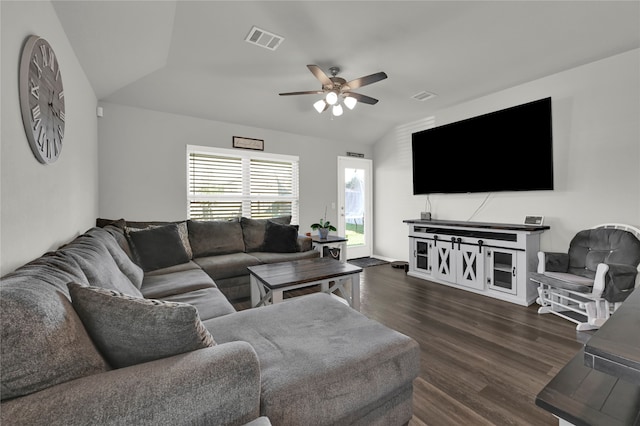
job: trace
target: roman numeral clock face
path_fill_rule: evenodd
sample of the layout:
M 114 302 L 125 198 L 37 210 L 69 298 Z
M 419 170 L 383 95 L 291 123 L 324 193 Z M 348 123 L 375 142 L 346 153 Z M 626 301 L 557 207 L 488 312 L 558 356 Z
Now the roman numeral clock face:
M 46 164 L 56 161 L 61 152 L 65 128 L 65 101 L 61 73 L 55 53 L 47 41 L 37 36 L 30 36 L 27 40 L 22 53 L 19 79 L 21 112 L 27 138 L 34 155 L 41 163 Z

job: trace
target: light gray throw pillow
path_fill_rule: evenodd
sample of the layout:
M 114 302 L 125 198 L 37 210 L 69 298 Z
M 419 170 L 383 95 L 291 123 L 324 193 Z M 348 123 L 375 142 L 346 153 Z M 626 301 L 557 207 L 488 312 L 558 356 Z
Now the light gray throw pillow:
M 74 283 L 68 283 L 73 306 L 95 344 L 112 367 L 120 368 L 216 345 L 213 338 L 203 325 L 195 307 L 185 303 L 169 302 L 128 296 L 122 293 L 97 287 L 87 287 Z

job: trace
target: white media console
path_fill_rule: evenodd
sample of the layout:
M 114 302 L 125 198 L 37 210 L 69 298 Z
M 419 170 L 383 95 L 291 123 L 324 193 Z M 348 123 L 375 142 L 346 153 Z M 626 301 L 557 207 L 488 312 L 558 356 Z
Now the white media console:
M 537 254 L 540 244 L 540 235 L 550 226 L 538 226 L 509 224 L 416 219 L 403 221 L 409 225 L 409 243 L 410 255 L 408 275 L 466 290 L 525 306 L 531 305 L 537 296 L 537 288 L 529 279 L 529 273 L 537 269 Z

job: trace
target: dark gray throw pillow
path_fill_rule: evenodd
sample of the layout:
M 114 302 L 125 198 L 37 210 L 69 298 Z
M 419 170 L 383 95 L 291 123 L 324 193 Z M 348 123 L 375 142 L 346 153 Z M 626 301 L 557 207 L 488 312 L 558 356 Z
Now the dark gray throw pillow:
M 291 215 L 286 216 L 280 216 L 267 219 L 254 219 L 243 217 L 242 216 L 240 221 L 241 223 L 244 243 L 246 252 L 250 252 L 261 251 L 263 248 L 265 238 L 266 226 L 268 220 L 289 225 L 291 220 Z
M 119 292 L 98 287 L 86 287 L 76 283 L 69 283 L 68 286 L 74 308 L 96 346 L 112 367 L 120 368 L 216 345 L 214 339 L 201 322 L 196 308 L 190 304 L 132 297 Z
M 165 226 L 152 227 L 134 232 L 130 232 L 127 234 L 133 246 L 134 251 L 142 268 L 146 272 L 188 262 L 190 257 L 185 248 L 177 224 L 170 224 Z
M 293 225 L 287 225 L 269 220 L 266 225 L 265 236 L 265 241 L 262 250 L 266 252 L 285 253 L 298 252 L 298 228 Z

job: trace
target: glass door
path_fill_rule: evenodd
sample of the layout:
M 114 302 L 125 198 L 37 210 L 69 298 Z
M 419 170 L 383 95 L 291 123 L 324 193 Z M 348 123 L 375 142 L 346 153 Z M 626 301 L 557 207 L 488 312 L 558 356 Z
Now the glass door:
M 371 256 L 372 252 L 372 192 L 371 177 L 372 161 L 368 159 L 345 157 L 338 157 L 338 234 L 346 236 L 347 240 L 347 258 L 351 259 Z

